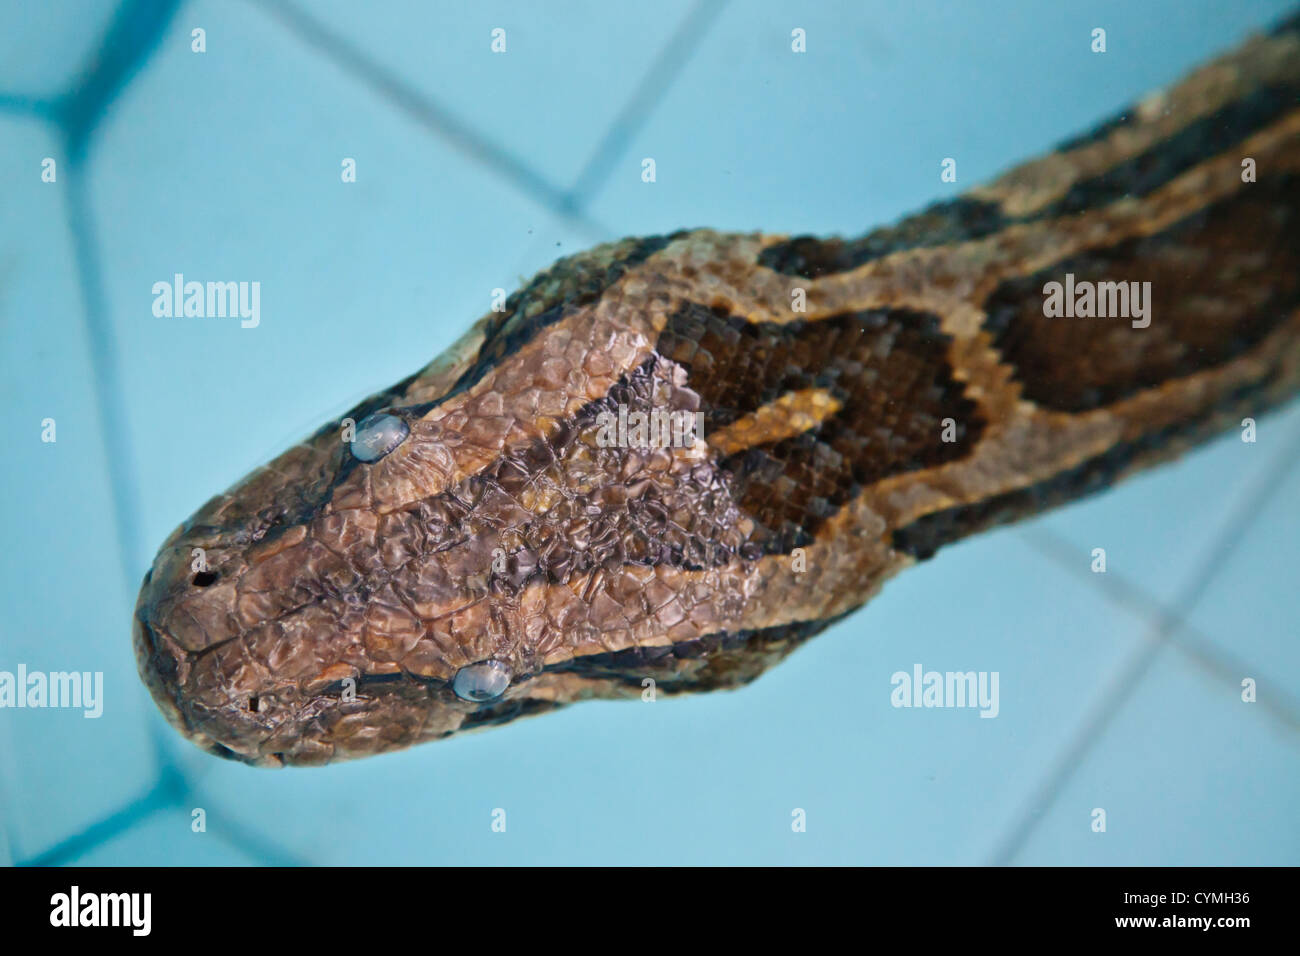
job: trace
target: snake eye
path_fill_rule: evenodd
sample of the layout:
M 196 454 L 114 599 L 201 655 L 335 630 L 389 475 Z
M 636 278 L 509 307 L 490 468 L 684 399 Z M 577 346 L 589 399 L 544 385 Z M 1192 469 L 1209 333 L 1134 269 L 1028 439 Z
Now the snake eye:
M 379 413 L 368 417 L 358 424 L 351 445 L 352 454 L 359 460 L 365 462 L 374 462 L 384 457 L 404 441 L 410 432 L 408 425 L 399 417 L 389 414 Z
M 460 699 L 472 702 L 483 702 L 499 697 L 509 686 L 511 674 L 507 665 L 500 661 L 490 660 L 465 666 L 458 670 L 453 680 L 453 690 Z

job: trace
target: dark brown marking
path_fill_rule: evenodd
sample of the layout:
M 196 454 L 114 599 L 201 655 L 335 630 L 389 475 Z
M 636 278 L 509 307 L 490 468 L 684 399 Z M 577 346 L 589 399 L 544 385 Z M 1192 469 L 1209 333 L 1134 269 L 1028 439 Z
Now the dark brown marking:
M 1065 259 L 1032 275 L 1004 281 L 986 300 L 986 327 L 1030 399 L 1047 408 L 1077 413 L 1104 406 L 1143 390 L 1227 362 L 1257 344 L 1300 303 L 1300 175 L 1276 172 L 1152 236 L 1135 238 Z M 1150 326 L 1135 329 L 1128 318 L 1044 317 L 1044 284 L 1063 281 L 1069 272 L 1076 282 L 1150 282 Z
M 1300 33 L 1300 10 L 1289 14 L 1283 19 L 1270 31 L 1269 35 L 1276 37 L 1288 32 L 1295 33 Z
M 1109 488 L 1124 475 L 1216 434 L 1224 421 L 1235 422 L 1239 415 L 1260 414 L 1271 406 L 1259 397 L 1270 394 L 1271 380 L 1266 379 L 1238 389 L 1187 420 L 1117 445 L 1078 465 L 1035 484 L 975 502 L 927 514 L 892 533 L 892 547 L 921 561 L 930 558 L 939 548 L 974 533 L 1003 525 Z
M 981 434 L 984 423 L 953 374 L 947 356 L 950 339 L 940 331 L 936 315 L 895 308 L 854 312 L 810 322 L 757 323 L 692 304 L 672 316 L 659 341 L 658 352 L 688 369 L 688 386 L 703 397 L 706 441 L 710 428 L 728 424 L 794 389 L 825 388 L 842 404 L 842 409 L 802 435 L 761 444 L 723 459 L 722 468 L 733 475 L 734 491 L 743 511 L 760 523 L 758 538 L 768 553 L 781 553 L 811 540 L 818 526 L 873 481 L 965 457 Z M 955 420 L 955 442 L 942 441 L 944 418 Z
M 851 271 L 866 263 L 898 251 L 917 248 L 927 248 L 980 238 L 1001 230 L 1009 223 L 997 203 L 963 197 L 931 206 L 920 213 L 906 218 L 895 225 L 877 229 L 860 238 L 849 240 L 837 238 L 821 239 L 811 236 L 798 236 L 769 246 L 760 253 L 757 263 L 781 274 L 799 276 L 811 279 Z
M 607 680 L 639 688 L 645 678 L 652 678 L 659 689 L 670 693 L 695 692 L 738 687 L 748 683 L 810 638 L 847 617 L 852 611 L 832 618 L 752 630 L 714 634 L 678 644 L 650 647 L 633 647 L 616 652 L 576 657 L 545 669 L 578 674 L 590 680 Z
M 1259 88 L 1247 96 L 1229 102 L 1213 113 L 1195 120 L 1142 153 L 1118 164 L 1091 178 L 1077 183 L 1062 197 L 1026 219 L 1049 219 L 1093 209 L 1126 197 L 1145 197 L 1196 165 L 1263 129 L 1296 107 L 1300 99 L 1300 83 L 1287 83 Z M 1110 132 L 1128 123 L 1121 117 L 1101 125 Z M 1073 144 L 1062 144 L 1057 151 L 1067 151 Z

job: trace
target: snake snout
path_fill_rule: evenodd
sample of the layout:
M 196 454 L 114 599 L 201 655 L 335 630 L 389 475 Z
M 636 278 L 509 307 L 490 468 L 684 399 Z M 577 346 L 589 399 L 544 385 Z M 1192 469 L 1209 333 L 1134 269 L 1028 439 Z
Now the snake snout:
M 182 529 L 173 534 L 143 578 L 133 621 L 133 642 L 139 674 L 168 722 L 190 741 L 208 753 L 245 762 L 269 763 L 264 757 L 244 755 L 222 741 L 240 741 L 248 715 L 237 713 L 239 703 L 229 691 L 240 680 L 205 679 L 202 684 L 205 693 L 195 694 L 195 678 L 202 672 L 207 652 L 235 642 L 241 636 L 233 615 L 235 598 L 234 577 L 228 562 L 193 546 L 196 539 L 210 544 L 211 537 L 192 538 Z

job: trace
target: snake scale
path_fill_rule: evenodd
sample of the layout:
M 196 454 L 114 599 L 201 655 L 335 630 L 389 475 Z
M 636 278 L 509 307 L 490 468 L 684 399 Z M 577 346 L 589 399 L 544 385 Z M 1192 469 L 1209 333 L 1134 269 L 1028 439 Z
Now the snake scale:
M 1086 134 L 976 190 L 853 240 L 693 231 L 613 242 L 558 261 L 478 322 L 452 349 L 215 497 L 168 537 L 144 581 L 135 613 L 134 645 L 141 676 L 170 723 L 205 751 L 259 766 L 314 765 L 386 752 L 592 698 L 739 687 L 870 598 L 887 578 L 956 539 L 1104 488 L 1287 399 L 1300 384 L 1300 17 L 1293 17 Z M 1149 288 L 1145 319 L 1052 312 L 1047 303 L 1052 282 L 1097 290 L 1095 312 Z M 657 442 L 643 423 L 667 411 L 703 426 Z

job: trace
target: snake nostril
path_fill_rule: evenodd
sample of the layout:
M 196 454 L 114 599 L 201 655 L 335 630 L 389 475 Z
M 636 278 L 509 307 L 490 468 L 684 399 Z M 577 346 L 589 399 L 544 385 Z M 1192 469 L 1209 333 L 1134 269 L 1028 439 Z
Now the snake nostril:
M 217 573 L 210 570 L 197 572 L 192 579 L 192 583 L 198 587 L 207 587 L 215 583 L 218 577 Z

